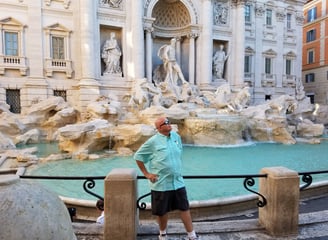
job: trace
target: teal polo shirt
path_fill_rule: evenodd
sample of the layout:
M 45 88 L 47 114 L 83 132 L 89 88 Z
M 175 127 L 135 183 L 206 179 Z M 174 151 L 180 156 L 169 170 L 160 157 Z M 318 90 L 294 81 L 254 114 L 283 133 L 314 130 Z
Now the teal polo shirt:
M 154 174 L 158 175 L 158 180 L 153 183 L 149 181 L 150 187 L 152 190 L 159 191 L 164 191 L 175 190 L 181 188 L 185 186 L 184 181 L 182 175 L 182 162 L 181 158 L 182 150 L 182 142 L 180 136 L 175 132 L 171 131 L 169 137 L 166 136 L 159 133 L 156 134 L 147 140 L 137 151 L 134 156 L 134 160 L 142 161 L 145 165 L 148 172 Z

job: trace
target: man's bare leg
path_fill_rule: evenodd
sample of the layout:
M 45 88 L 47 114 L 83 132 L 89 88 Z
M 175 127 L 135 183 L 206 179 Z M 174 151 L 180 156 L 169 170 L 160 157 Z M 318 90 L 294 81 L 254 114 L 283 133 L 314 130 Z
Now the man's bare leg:
M 191 217 L 190 210 L 186 210 L 188 211 L 181 211 L 180 213 L 180 217 L 184 225 L 187 232 L 192 232 L 193 230 L 192 218 Z
M 160 231 L 165 231 L 167 227 L 168 219 L 168 213 L 164 214 L 166 215 L 161 216 L 157 216 L 157 219 L 159 226 Z

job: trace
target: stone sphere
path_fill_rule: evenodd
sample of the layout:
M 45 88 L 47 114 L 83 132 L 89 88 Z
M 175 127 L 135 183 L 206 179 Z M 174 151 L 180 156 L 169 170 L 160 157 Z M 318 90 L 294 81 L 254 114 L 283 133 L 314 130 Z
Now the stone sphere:
M 65 205 L 56 194 L 43 187 L 34 181 L 30 181 L 25 179 L 21 179 L 16 175 L 0 175 L 0 213 L 1 217 L 0 232 L 0 239 L 13 240 L 23 239 L 56 240 L 76 240 L 76 237 L 73 231 L 71 220 L 67 209 Z

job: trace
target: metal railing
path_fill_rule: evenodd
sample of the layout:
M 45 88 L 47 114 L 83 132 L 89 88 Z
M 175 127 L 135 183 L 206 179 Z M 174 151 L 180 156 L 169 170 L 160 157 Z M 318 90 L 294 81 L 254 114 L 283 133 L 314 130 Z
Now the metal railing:
M 238 178 L 240 179 L 244 179 L 243 184 L 244 188 L 248 191 L 253 193 L 259 196 L 259 201 L 258 199 L 257 206 L 260 207 L 264 207 L 267 203 L 267 201 L 265 197 L 261 194 L 249 188 L 249 187 L 253 187 L 255 185 L 255 181 L 254 178 L 259 178 L 263 177 L 266 178 L 268 174 L 260 174 L 258 175 L 205 175 L 187 176 L 183 176 L 184 179 L 234 179 Z M 146 209 L 146 204 L 145 202 L 141 202 L 141 200 L 150 195 L 152 193 L 148 193 L 144 195 L 143 195 L 137 199 L 137 207 L 142 210 Z M 147 179 L 143 176 L 138 176 L 138 179 Z
M 313 180 L 313 179 L 312 175 L 321 174 L 328 174 L 328 170 L 324 170 L 322 171 L 303 172 L 299 172 L 298 175 L 303 177 L 301 179 L 305 184 L 300 187 L 300 189 L 301 191 L 308 187 L 312 184 Z
M 251 189 L 255 184 L 254 178 L 266 178 L 268 174 L 260 174 L 256 175 L 196 175 L 192 176 L 192 175 L 183 176 L 184 179 L 244 179 L 243 184 L 244 188 L 248 191 L 259 196 L 259 199 L 257 203 L 257 207 L 264 207 L 267 203 L 265 196 Z M 99 199 L 104 200 L 102 196 L 92 191 L 91 191 L 96 185 L 95 180 L 104 180 L 107 176 L 74 176 L 70 177 L 64 176 L 42 176 L 24 175 L 20 175 L 20 178 L 25 179 L 55 180 L 84 180 L 83 185 L 84 191 L 93 196 Z M 328 170 L 323 171 L 301 172 L 297 175 L 302 176 L 301 179 L 305 184 L 300 186 L 300 191 L 304 190 L 304 189 L 309 187 L 312 183 L 313 179 L 312 175 L 323 174 L 328 174 Z M 140 201 L 151 194 L 150 192 L 146 194 L 141 196 L 137 200 L 137 207 L 142 210 L 146 209 L 146 203 Z M 142 176 L 137 176 L 137 180 L 146 179 L 146 177 Z
M 85 177 L 75 176 L 70 177 L 64 176 L 41 176 L 25 175 L 21 175 L 20 178 L 27 179 L 33 179 L 52 180 L 84 180 L 83 187 L 84 191 L 93 196 L 99 199 L 104 200 L 104 198 L 98 194 L 94 193 L 89 189 L 93 189 L 96 185 L 95 179 L 96 180 L 104 180 L 106 176 L 83 176 Z

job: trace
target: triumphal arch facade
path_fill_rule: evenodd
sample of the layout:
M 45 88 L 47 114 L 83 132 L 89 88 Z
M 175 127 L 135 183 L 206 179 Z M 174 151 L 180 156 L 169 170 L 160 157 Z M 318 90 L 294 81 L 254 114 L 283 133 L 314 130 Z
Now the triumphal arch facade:
M 0 100 L 14 106 L 13 111 L 19 112 L 37 101 L 56 95 L 62 96 L 71 104 L 82 110 L 92 101 L 101 96 L 115 95 L 124 103 L 125 96 L 131 92 L 136 81 L 144 79 L 150 83 L 155 82 L 161 67 L 167 67 L 161 56 L 162 47 L 169 44 L 175 38 L 175 61 L 180 68 L 185 80 L 202 90 L 213 91 L 222 84 L 229 83 L 233 90 L 248 86 L 251 91 L 253 104 L 284 94 L 295 95 L 296 82 L 301 78 L 301 55 L 303 14 L 302 9 L 305 0 L 285 1 L 244 0 L 84 0 L 77 1 L 65 0 L 5 0 L 0 3 L 0 22 L 2 38 L 0 42 Z

